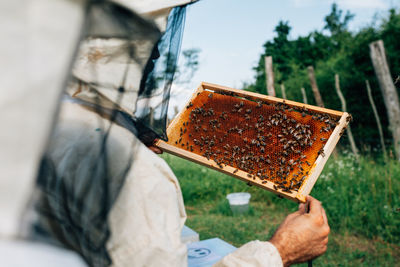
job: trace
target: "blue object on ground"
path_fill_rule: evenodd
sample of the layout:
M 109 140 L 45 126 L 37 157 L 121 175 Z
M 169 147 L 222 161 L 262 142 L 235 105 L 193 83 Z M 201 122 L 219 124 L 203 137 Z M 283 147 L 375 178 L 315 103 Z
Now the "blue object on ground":
M 211 266 L 217 262 L 221 259 L 226 255 L 236 250 L 236 248 L 230 244 L 218 238 L 214 238 L 210 239 L 204 240 L 198 242 L 192 243 L 187 245 L 188 249 L 188 267 L 206 267 Z

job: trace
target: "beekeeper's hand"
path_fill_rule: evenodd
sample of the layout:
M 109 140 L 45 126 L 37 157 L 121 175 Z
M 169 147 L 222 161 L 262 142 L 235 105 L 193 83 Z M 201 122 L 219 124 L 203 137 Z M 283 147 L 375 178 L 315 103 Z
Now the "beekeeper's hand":
M 153 146 L 148 146 L 148 148 L 152 151 L 157 154 L 162 154 L 163 152 L 160 148 Z
M 157 138 L 153 143 L 154 144 L 148 145 L 146 146 L 152 151 L 157 154 L 162 154 L 163 152 L 160 148 L 156 147 L 155 144 L 158 140 Z
M 287 216 L 283 222 L 279 227 L 270 241 L 278 250 L 281 256 L 284 266 L 290 266 L 291 264 L 303 262 L 318 257 L 327 251 L 328 236 L 330 231 L 326 214 L 321 204 L 321 202 L 308 195 L 306 204 L 300 204 L 299 210 Z M 309 213 L 305 212 L 308 205 L 309 207 Z

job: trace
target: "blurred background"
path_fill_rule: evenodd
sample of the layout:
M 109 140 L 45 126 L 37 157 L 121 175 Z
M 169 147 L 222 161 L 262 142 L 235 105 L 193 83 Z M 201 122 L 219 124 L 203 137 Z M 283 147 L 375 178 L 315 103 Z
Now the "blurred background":
M 350 128 L 340 140 L 336 155 L 330 158 L 311 194 L 322 201 L 328 215 L 332 231 L 328 252 L 314 262 L 316 266 L 400 266 L 400 107 L 398 97 L 400 86 L 400 2 L 396 0 L 293 0 L 271 1 L 203 0 L 188 7 L 178 72 L 172 91 L 169 112 L 170 120 L 181 109 L 193 91 L 204 81 L 302 102 L 351 113 L 353 117 Z M 260 189 L 248 186 L 241 182 L 216 172 L 169 155 L 163 155 L 180 180 L 188 214 L 187 225 L 199 232 L 201 239 L 217 236 L 237 246 L 254 239 L 267 240 L 280 222 L 288 213 L 297 209 L 297 205 Z M 246 191 L 252 194 L 250 210 L 246 215 L 233 215 L 225 198 L 227 193 Z M 272 67 L 266 67 L 268 61 Z

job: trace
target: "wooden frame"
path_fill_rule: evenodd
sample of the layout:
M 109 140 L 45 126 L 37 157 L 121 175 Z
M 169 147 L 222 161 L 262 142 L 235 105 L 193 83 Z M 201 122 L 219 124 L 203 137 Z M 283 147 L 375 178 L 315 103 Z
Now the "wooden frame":
M 350 118 L 349 114 L 345 112 L 341 112 L 288 100 L 278 98 L 226 87 L 209 83 L 202 82 L 187 103 L 189 103 L 201 92 L 206 90 L 221 93 L 232 93 L 236 96 L 262 100 L 267 102 L 284 103 L 288 105 L 322 113 L 326 113 L 333 116 L 340 117 L 339 121 L 323 148 L 324 153 L 318 156 L 311 168 L 307 176 L 298 191 L 286 192 L 279 189 L 274 189 L 274 182 L 268 181 L 254 180 L 248 177 L 248 173 L 244 171 L 240 170 L 233 174 L 235 168 L 230 166 L 223 166 L 222 168 L 215 162 L 195 153 L 180 148 L 169 144 L 167 142 L 160 140 L 155 145 L 164 151 L 216 170 L 272 192 L 288 199 L 298 202 L 305 202 L 306 196 L 309 195 L 321 172 L 329 157 L 340 138 L 342 132 L 349 122 Z M 167 129 L 167 135 L 170 136 L 172 130 L 178 122 L 181 115 L 184 111 L 184 108 L 176 116 Z

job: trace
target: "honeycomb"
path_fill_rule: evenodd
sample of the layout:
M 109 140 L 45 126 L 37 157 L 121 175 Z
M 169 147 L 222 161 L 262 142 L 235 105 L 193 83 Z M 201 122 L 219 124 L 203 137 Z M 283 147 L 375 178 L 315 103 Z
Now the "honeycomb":
M 283 103 L 254 99 L 248 99 L 229 94 L 206 91 L 202 91 L 189 103 L 181 113 L 179 120 L 169 134 L 169 144 L 197 154 L 214 161 L 222 169 L 226 164 L 234 168 L 233 175 L 239 170 L 247 172 L 248 179 L 260 179 L 262 184 L 268 181 L 274 182 L 274 189 L 290 193 L 298 190 L 304 181 L 319 154 L 324 155 L 323 147 L 340 119 L 329 114 L 312 111 L 304 107 L 300 108 Z

